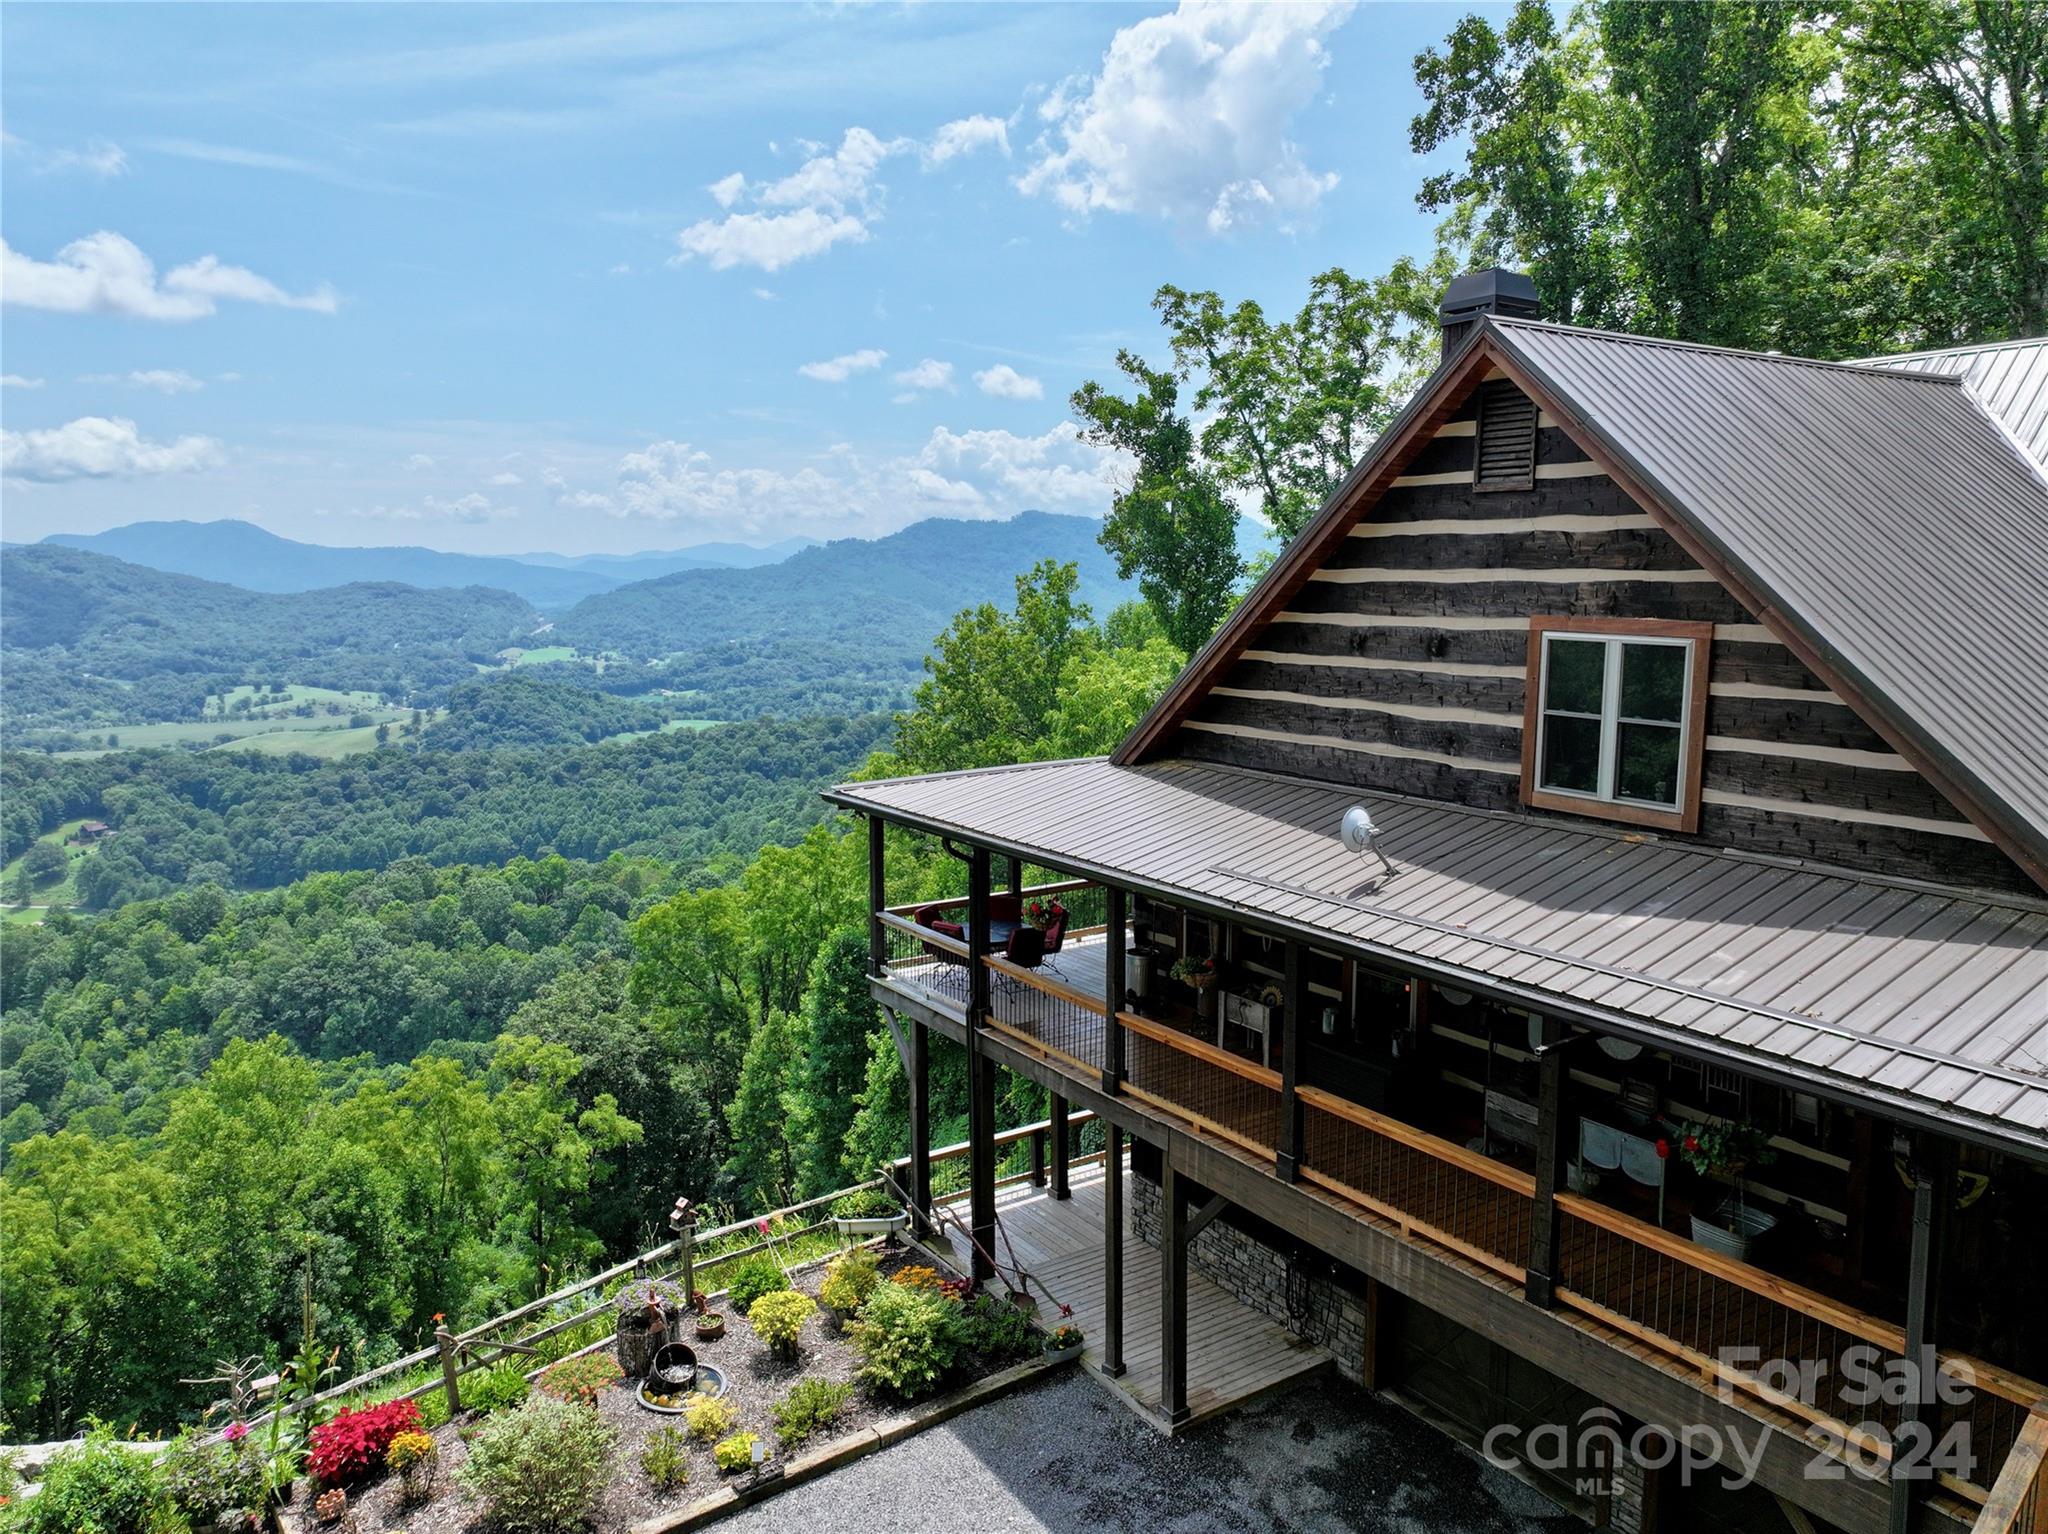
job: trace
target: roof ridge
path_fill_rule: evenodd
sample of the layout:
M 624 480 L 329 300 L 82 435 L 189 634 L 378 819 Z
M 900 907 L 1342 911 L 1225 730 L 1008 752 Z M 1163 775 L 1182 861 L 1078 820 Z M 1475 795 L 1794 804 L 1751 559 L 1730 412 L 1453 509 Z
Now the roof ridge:
M 1905 378 L 1960 387 L 1962 380 L 1958 376 L 1879 366 L 1863 360 L 1842 362 L 1804 357 L 1789 353 L 1759 351 L 1524 318 L 1488 314 L 1485 322 L 1504 330 L 1523 328 L 1606 341 L 1740 358 L 1746 360 L 1850 373 L 1865 377 Z
M 1880 354 L 1865 358 L 1854 359 L 1858 366 L 1885 367 L 1897 363 L 2012 349 L 2048 347 L 2048 336 L 2038 337 L 2018 337 L 1995 341 L 1960 343 L 1945 347 L 1925 348 L 1907 352 Z

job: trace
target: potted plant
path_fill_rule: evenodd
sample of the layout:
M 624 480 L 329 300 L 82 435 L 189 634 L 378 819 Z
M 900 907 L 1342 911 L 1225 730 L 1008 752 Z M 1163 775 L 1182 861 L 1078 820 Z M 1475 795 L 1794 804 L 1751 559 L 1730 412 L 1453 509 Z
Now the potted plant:
M 1205 1022 L 1211 1019 L 1214 1003 L 1213 994 L 1218 978 L 1218 974 L 1215 958 L 1206 956 L 1185 956 L 1175 962 L 1170 971 L 1171 977 L 1191 988 L 1196 993 L 1198 1014 Z
M 1698 1244 L 1738 1260 L 1746 1260 L 1757 1241 L 1778 1224 L 1774 1214 L 1747 1205 L 1742 1176 L 1749 1167 L 1770 1165 L 1777 1157 L 1763 1130 L 1751 1124 L 1725 1121 L 1699 1126 L 1686 1132 L 1679 1141 L 1680 1157 L 1691 1170 L 1705 1177 L 1725 1178 L 1733 1183 L 1733 1193 L 1705 1214 L 1695 1212 L 1691 1217 L 1692 1239 Z
M 1085 1339 L 1080 1328 L 1070 1323 L 1064 1323 L 1054 1328 L 1047 1336 L 1044 1346 L 1044 1355 L 1048 1362 L 1056 1362 L 1076 1356 L 1082 1351 Z
M 715 1341 L 723 1337 L 725 1330 L 725 1319 L 722 1314 L 711 1309 L 708 1298 L 700 1291 L 693 1295 L 695 1313 L 695 1328 L 697 1340 L 701 1343 Z
M 1026 914 L 1030 924 L 1042 930 L 1049 930 L 1054 923 L 1064 919 L 1068 913 L 1062 903 L 1056 897 L 1045 901 L 1033 900 L 1026 905 Z

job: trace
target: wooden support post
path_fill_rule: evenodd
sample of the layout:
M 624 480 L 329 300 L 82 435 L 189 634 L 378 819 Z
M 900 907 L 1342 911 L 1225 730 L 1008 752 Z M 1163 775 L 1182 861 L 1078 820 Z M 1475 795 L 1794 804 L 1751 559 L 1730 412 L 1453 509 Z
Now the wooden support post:
M 1306 955 L 1299 941 L 1290 939 L 1285 944 L 1283 967 L 1282 1049 L 1279 1142 L 1276 1157 L 1276 1173 L 1283 1181 L 1294 1182 L 1299 1178 L 1303 1147 L 1303 1111 L 1297 1095 L 1302 1037 L 1307 1019 L 1309 1002 Z
M 693 1304 L 695 1297 L 694 1259 L 695 1255 L 695 1221 L 684 1224 L 678 1234 L 677 1243 L 682 1287 L 686 1304 Z
M 1187 1400 L 1187 1306 L 1188 1246 L 1183 1191 L 1179 1174 L 1173 1166 L 1170 1148 L 1162 1149 L 1160 1262 L 1161 1266 L 1161 1377 L 1160 1414 L 1170 1427 L 1186 1422 L 1191 1414 Z
M 1531 1303 L 1553 1309 L 1559 1276 L 1559 1215 L 1554 1196 L 1563 1184 L 1568 1138 L 1564 1126 L 1564 1092 L 1567 1070 L 1564 1027 L 1560 1019 L 1546 1014 L 1542 1017 L 1538 1053 L 1539 1075 L 1535 1186 L 1531 1209 L 1530 1250 L 1526 1266 L 1525 1293 Z
M 1020 898 L 1024 887 L 1025 862 L 1021 856 L 1014 856 L 1007 859 L 1007 891 L 1011 896 Z
M 1102 1091 L 1113 1096 L 1120 1091 L 1124 1070 L 1124 1034 L 1116 1019 L 1123 1007 L 1126 987 L 1125 956 L 1127 941 L 1127 896 L 1121 887 L 1109 886 L 1105 888 L 1106 904 L 1104 941 L 1105 990 L 1104 994 L 1105 1022 Z
M 1362 1300 L 1362 1356 L 1360 1360 L 1361 1382 L 1366 1389 L 1376 1391 L 1381 1387 L 1383 1376 L 1384 1299 L 1382 1286 L 1378 1280 L 1367 1276 Z
M 1067 1200 L 1071 1197 L 1070 1175 L 1071 1141 L 1068 1099 L 1053 1093 L 1050 1097 L 1050 1146 L 1051 1158 L 1050 1197 L 1055 1200 Z
M 885 821 L 871 815 L 866 817 L 868 844 L 869 908 L 869 957 L 870 973 L 879 976 L 885 972 L 887 955 L 887 930 L 880 919 L 886 905 L 885 880 Z
M 910 1140 L 909 1197 L 913 1234 L 928 1239 L 934 1232 L 931 1157 L 930 1088 L 930 1031 L 924 1023 L 911 1016 L 909 1130 Z
M 461 1412 L 458 1378 L 458 1347 L 454 1337 L 444 1323 L 436 1326 L 435 1339 L 440 1358 L 446 1404 L 451 1418 Z
M 1124 1226 L 1124 1136 L 1121 1128 L 1105 1120 L 1104 1187 L 1104 1323 L 1098 1351 L 1102 1373 L 1113 1378 L 1123 1374 Z
M 969 1145 L 970 1230 L 973 1242 L 972 1275 L 983 1281 L 995 1277 L 993 1255 L 996 1247 L 995 1180 L 995 1066 L 984 1046 L 984 1027 L 990 1006 L 990 973 L 985 962 L 989 949 L 991 854 L 986 848 L 976 847 L 969 857 L 968 940 L 969 985 L 967 1024 L 969 1055 Z
M 1047 1182 L 1046 1130 L 1033 1130 L 1028 1136 L 1029 1166 L 1028 1179 L 1032 1187 L 1043 1189 Z
M 1912 1146 L 1912 1224 L 1905 1306 L 1903 1356 L 1909 1367 L 1908 1379 L 1915 1387 L 1900 1408 L 1894 1442 L 1913 1443 L 1915 1422 L 1938 1431 L 1938 1322 L 1949 1216 L 1954 1200 L 1955 1145 L 1951 1141 L 1919 1133 Z M 1916 1454 L 1902 1457 L 1892 1471 L 1889 1514 L 1891 1534 L 1908 1534 L 1915 1523 L 1918 1503 L 1933 1480 L 1935 1455 Z

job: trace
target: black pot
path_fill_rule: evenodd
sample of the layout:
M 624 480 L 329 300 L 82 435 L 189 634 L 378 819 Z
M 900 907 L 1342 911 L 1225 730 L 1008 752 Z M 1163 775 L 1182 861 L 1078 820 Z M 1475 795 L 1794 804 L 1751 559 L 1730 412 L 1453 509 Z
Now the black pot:
M 696 1355 L 692 1349 L 681 1343 L 667 1343 L 656 1350 L 647 1378 L 650 1388 L 656 1388 L 665 1394 L 687 1391 L 694 1386 L 697 1373 Z

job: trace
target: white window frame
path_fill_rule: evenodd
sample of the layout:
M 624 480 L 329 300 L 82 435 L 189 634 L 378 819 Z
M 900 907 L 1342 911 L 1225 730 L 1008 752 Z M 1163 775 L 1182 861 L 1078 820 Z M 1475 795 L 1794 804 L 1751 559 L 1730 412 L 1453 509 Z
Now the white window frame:
M 1555 629 L 1543 631 L 1536 708 L 1540 728 L 1533 762 L 1538 792 L 1671 813 L 1683 812 L 1686 795 L 1686 764 L 1689 760 L 1695 639 L 1645 634 L 1609 634 Z M 1678 720 L 1650 719 L 1620 714 L 1621 672 L 1626 646 L 1669 646 L 1684 652 L 1683 687 Z M 1679 731 L 1678 768 L 1673 800 L 1639 800 L 1616 791 L 1619 731 L 1627 723 Z M 1547 688 L 1551 650 L 1554 642 L 1604 646 L 1601 712 L 1597 715 L 1548 707 Z M 1591 792 L 1563 787 L 1543 780 L 1551 716 L 1596 720 L 1601 725 L 1596 789 Z

